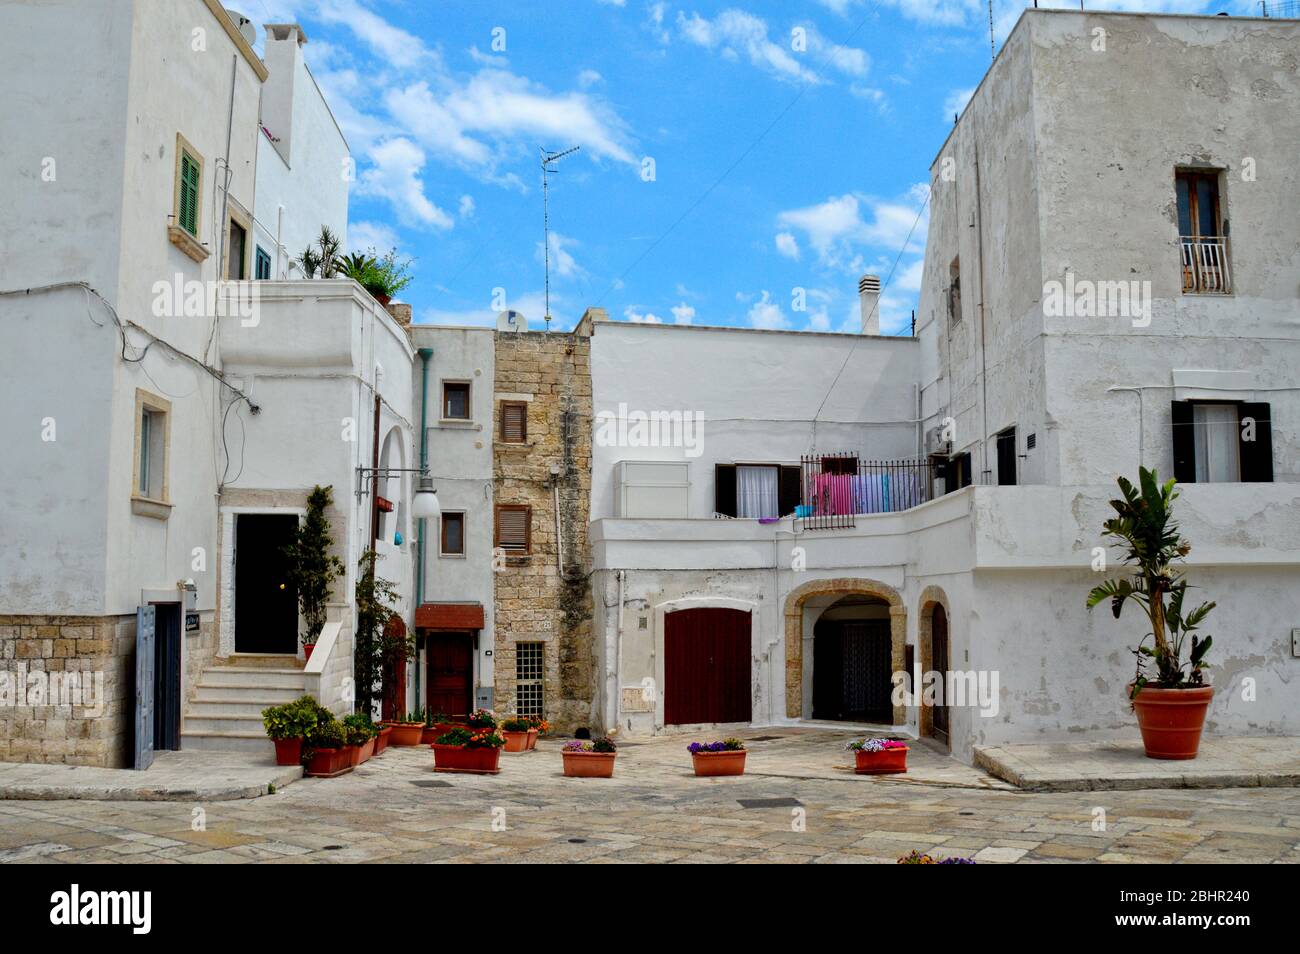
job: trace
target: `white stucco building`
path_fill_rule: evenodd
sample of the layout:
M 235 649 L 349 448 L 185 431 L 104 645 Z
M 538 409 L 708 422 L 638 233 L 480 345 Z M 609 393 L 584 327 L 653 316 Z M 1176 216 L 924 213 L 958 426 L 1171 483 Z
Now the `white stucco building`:
M 1292 145 L 1299 139 L 1296 21 L 1026 10 L 933 163 L 929 235 L 915 341 L 720 330 L 596 326 L 592 346 L 594 409 L 703 412 L 701 452 L 633 446 L 593 447 L 592 545 L 606 721 L 632 733 L 703 721 L 775 722 L 826 718 L 891 724 L 936 737 L 967 761 L 982 744 L 1133 736 L 1125 695 L 1140 624 L 1084 609 L 1116 475 L 1150 466 L 1185 483 L 1175 514 L 1190 541 L 1190 579 L 1217 606 L 1205 630 L 1215 635 L 1211 732 L 1292 733 L 1300 728 L 1291 629 L 1300 624 L 1300 379 L 1300 222 Z M 757 483 L 752 465 L 805 463 L 800 504 L 880 477 L 866 460 L 927 455 L 934 500 L 874 502 L 820 520 L 790 516 L 778 469 Z M 882 703 L 889 672 L 957 669 L 983 681 L 983 699 L 937 709 Z M 747 480 L 766 519 L 715 519 L 711 509 L 735 506 Z M 699 719 L 723 709 L 737 719 Z

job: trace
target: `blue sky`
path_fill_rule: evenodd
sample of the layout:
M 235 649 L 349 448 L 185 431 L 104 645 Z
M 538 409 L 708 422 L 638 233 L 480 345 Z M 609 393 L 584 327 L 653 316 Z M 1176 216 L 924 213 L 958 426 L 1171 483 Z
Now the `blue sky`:
M 858 330 L 856 279 L 866 270 L 890 277 L 880 305 L 884 333 L 906 333 L 920 278 L 928 168 L 961 106 L 991 62 L 988 8 L 981 0 L 828 0 L 682 4 L 641 0 L 464 0 L 238 0 L 254 22 L 299 21 L 308 33 L 307 60 L 348 138 L 359 172 L 350 197 L 350 246 L 394 247 L 414 260 L 415 281 L 400 296 L 413 304 L 417 322 L 492 324 L 496 288 L 538 328 L 544 311 L 539 150 L 581 146 L 551 181 L 551 308 L 555 329 L 570 329 L 587 306 L 604 307 L 614 319 L 823 330 Z M 1206 11 L 1203 0 L 1136 0 L 1116 7 Z M 994 0 L 999 43 L 1025 4 Z

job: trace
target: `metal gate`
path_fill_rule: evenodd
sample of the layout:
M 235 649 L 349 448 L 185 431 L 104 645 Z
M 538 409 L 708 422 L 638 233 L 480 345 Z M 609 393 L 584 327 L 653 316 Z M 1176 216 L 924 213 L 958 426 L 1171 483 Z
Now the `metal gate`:
M 736 723 L 752 721 L 752 691 L 751 613 L 745 611 L 723 608 L 695 608 L 665 614 L 665 649 L 663 698 L 665 724 Z

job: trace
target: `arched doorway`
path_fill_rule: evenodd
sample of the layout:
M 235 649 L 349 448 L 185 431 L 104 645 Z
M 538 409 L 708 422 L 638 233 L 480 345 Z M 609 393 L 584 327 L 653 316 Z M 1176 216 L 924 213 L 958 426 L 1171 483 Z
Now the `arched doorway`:
M 947 615 L 942 604 L 935 604 L 932 613 L 931 628 L 932 650 L 932 670 L 945 674 L 949 669 L 949 641 Z M 932 712 L 932 729 L 934 738 L 945 744 L 950 744 L 949 734 L 950 730 L 949 710 L 940 688 L 940 695 Z
M 889 605 L 883 599 L 854 594 L 839 599 L 821 613 L 814 625 L 812 688 L 812 718 L 855 722 L 892 723 L 892 653 Z
M 927 586 L 920 596 L 918 619 L 918 636 L 919 666 L 922 682 L 916 689 L 921 703 L 918 716 L 920 736 L 929 736 L 950 747 L 951 722 L 950 711 L 943 694 L 946 683 L 943 676 L 926 697 L 927 674 L 933 672 L 946 674 L 951 667 L 950 615 L 946 594 L 938 586 Z

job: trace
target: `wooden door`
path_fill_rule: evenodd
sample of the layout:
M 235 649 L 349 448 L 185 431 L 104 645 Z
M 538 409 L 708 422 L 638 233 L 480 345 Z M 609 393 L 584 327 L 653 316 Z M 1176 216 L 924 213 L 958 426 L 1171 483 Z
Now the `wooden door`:
M 298 517 L 293 514 L 237 514 L 235 530 L 235 650 L 240 653 L 297 654 L 299 644 L 297 590 L 288 578 L 288 563 L 283 549 L 291 540 L 298 525 Z
M 932 648 L 932 670 L 941 674 L 945 681 L 941 686 L 946 685 L 946 675 L 949 669 L 949 641 L 948 624 L 945 611 L 941 605 L 936 605 L 933 610 L 931 630 Z M 948 744 L 950 727 L 948 706 L 942 693 L 933 709 L 932 714 L 933 737 Z
M 444 713 L 457 720 L 467 717 L 473 708 L 472 634 L 464 632 L 435 632 L 428 635 L 426 652 L 427 682 L 427 706 L 430 714 Z
M 154 680 L 156 609 L 152 606 L 141 606 L 137 611 L 135 687 L 134 749 L 133 766 L 136 770 L 147 770 L 152 763 L 154 754 Z
M 751 616 L 749 612 L 724 608 L 698 608 L 668 613 L 665 617 L 664 651 L 665 669 L 663 692 L 666 724 L 736 723 L 752 721 L 751 675 L 752 671 Z

